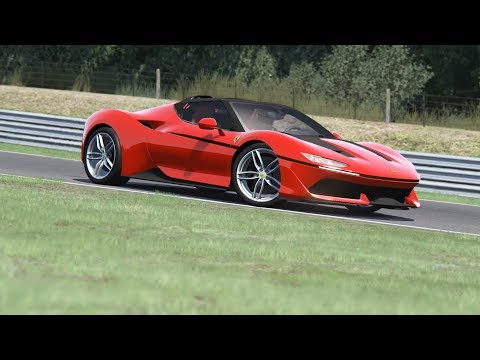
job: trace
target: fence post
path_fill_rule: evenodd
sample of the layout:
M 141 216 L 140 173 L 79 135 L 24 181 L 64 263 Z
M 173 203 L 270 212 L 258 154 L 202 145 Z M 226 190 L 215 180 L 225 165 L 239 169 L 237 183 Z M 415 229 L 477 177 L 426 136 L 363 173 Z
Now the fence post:
M 237 80 L 235 76 L 234 83 L 234 98 L 237 98 Z
M 159 100 L 160 98 L 161 85 L 160 78 L 161 80 L 160 75 L 161 77 L 160 69 L 156 69 L 156 99 Z
M 388 87 L 386 90 L 386 122 L 389 123 L 390 123 L 391 117 L 391 103 L 390 90 Z
M 292 107 L 295 108 L 295 89 L 293 86 L 292 91 Z

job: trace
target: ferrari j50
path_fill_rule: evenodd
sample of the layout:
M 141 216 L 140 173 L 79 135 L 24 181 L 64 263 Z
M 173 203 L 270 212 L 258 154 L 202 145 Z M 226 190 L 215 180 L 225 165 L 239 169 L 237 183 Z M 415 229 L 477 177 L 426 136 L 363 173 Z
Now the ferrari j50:
M 377 143 L 343 141 L 338 134 L 330 132 L 316 121 L 296 109 L 283 105 L 236 99 L 195 96 L 181 101 L 136 112 L 111 109 L 101 110 L 90 116 L 85 125 L 81 155 L 85 170 L 91 181 L 98 184 L 122 185 L 132 178 L 192 185 L 202 191 L 215 192 L 234 190 L 246 202 L 253 205 L 270 206 L 281 200 L 292 200 L 342 205 L 355 212 L 370 213 L 382 208 L 397 209 L 419 208 L 420 204 L 414 190 L 420 179 L 412 163 L 391 148 Z

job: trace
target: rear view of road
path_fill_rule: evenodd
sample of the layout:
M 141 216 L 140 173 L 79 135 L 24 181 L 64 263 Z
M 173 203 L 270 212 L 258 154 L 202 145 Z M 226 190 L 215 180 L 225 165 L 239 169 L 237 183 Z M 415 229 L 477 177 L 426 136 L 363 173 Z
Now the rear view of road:
M 474 206 L 430 201 L 421 199 L 421 208 L 408 211 L 383 209 L 376 213 L 366 216 L 356 216 L 351 214 L 343 207 L 314 205 L 289 202 L 287 211 L 294 211 L 309 215 L 324 216 L 340 218 L 347 220 L 359 220 L 397 226 L 406 226 L 420 228 L 476 234 L 480 234 L 480 206 Z M 54 179 L 81 185 L 88 185 L 92 184 L 84 172 L 83 165 L 81 161 L 68 160 L 0 151 L 0 174 L 16 175 L 47 179 Z M 237 205 L 242 203 L 238 196 L 233 192 L 212 196 L 202 194 L 193 187 L 168 184 L 136 180 L 132 180 L 126 185 L 121 188 L 126 190 L 146 192 L 165 191 L 194 199 L 206 199 L 218 201 L 228 204 Z

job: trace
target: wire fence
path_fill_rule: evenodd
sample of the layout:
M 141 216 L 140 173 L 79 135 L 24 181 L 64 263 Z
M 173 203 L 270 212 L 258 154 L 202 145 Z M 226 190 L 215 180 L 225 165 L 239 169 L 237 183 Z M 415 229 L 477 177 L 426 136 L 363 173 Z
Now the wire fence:
M 0 66 L 0 84 L 104 93 L 170 99 L 181 99 L 194 95 L 208 95 L 222 97 L 242 98 L 263 101 L 276 102 L 295 107 L 309 114 L 343 118 L 354 118 L 362 120 L 385 121 L 385 109 L 383 104 L 363 104 L 354 110 L 349 102 L 335 101 L 319 94 L 307 96 L 304 91 L 294 88 L 286 81 L 253 86 L 247 86 L 234 77 L 213 75 L 160 72 L 159 84 L 155 70 L 145 68 L 133 69 L 110 66 L 95 68 L 88 67 L 83 64 L 43 62 L 34 62 L 23 64 L 3 62 Z M 395 102 L 395 92 L 392 90 L 392 122 L 399 122 L 480 130 L 480 98 L 461 96 L 447 96 L 428 94 L 422 94 L 408 101 Z

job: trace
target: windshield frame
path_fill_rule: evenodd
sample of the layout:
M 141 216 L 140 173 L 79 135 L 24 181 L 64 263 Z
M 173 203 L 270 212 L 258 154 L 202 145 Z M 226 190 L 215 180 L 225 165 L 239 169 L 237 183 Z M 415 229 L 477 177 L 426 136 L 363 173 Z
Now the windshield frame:
M 235 103 L 239 103 L 255 105 L 271 106 L 293 116 L 300 121 L 312 129 L 317 132 L 317 134 L 305 135 L 301 136 L 318 136 L 324 138 L 328 138 L 335 139 L 335 136 L 331 132 L 321 125 L 316 121 L 300 111 L 291 107 L 279 104 L 273 103 L 268 103 L 253 101 L 249 101 L 238 99 L 229 99 L 225 101 L 231 113 L 235 116 L 242 127 L 244 132 L 254 131 L 256 130 L 249 130 L 245 125 L 243 121 L 237 111 L 235 107 Z M 266 131 L 271 131 L 283 133 L 293 136 L 298 136 L 301 134 L 292 134 L 271 129 Z

